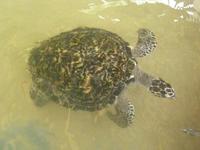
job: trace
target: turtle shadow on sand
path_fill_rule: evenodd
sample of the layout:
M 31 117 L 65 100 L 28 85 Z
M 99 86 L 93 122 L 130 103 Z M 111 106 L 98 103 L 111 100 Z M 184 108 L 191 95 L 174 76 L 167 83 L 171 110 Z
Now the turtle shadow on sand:
M 45 128 L 41 127 L 38 123 L 32 122 L 21 123 L 17 122 L 13 122 L 12 125 L 10 125 L 5 129 L 1 131 L 0 132 L 0 150 L 27 150 L 31 148 L 33 150 L 52 150 L 56 147 L 54 146 L 56 145 L 52 144 L 53 139 L 55 140 L 53 135 Z

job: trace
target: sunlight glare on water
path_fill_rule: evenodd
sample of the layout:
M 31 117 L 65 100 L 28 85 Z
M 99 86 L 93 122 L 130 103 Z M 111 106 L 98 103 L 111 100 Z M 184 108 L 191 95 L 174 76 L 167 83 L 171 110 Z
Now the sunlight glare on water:
M 200 2 L 196 0 L 92 0 L 77 1 L 71 0 L 8 0 L 6 1 L 1 1 L 0 10 L 0 47 L 1 51 L 0 56 L 0 98 L 1 102 L 0 109 L 0 149 L 24 150 L 28 147 L 32 150 L 56 149 L 61 150 L 173 150 L 198 150 L 200 143 L 200 137 L 190 135 L 199 135 L 200 125 L 200 78 L 200 19 L 199 15 L 200 11 Z M 42 107 L 36 107 L 33 103 L 29 95 L 29 91 L 31 83 L 31 76 L 28 70 L 27 61 L 31 49 L 36 46 L 42 41 L 61 32 L 67 31 L 80 26 L 86 26 L 103 28 L 118 34 L 134 47 L 137 37 L 137 30 L 140 28 L 148 28 L 154 32 L 157 38 L 158 45 L 155 51 L 149 56 L 138 59 L 139 64 L 142 69 L 151 74 L 161 77 L 173 85 L 176 92 L 176 100 L 172 101 L 156 97 L 150 94 L 144 87 L 131 84 L 124 93 L 135 104 L 136 116 L 133 125 L 128 128 L 121 128 L 108 119 L 104 111 L 98 112 L 73 111 L 62 107 L 54 103 L 50 103 Z M 190 133 L 195 130 L 197 133 Z

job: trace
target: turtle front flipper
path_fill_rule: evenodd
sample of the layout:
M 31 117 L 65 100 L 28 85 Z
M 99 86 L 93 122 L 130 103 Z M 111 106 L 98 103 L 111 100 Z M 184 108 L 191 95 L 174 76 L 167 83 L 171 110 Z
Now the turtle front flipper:
M 134 106 L 131 102 L 124 98 L 120 97 L 116 99 L 116 103 L 115 106 L 116 114 L 113 114 L 109 112 L 107 112 L 108 117 L 120 127 L 124 128 L 130 126 L 128 125 L 132 124 L 135 114 Z
M 160 97 L 167 98 L 175 99 L 175 92 L 171 85 L 165 81 L 160 78 L 156 77 L 154 77 L 144 72 L 137 67 L 136 67 L 133 72 L 133 73 L 135 77 L 136 81 L 148 88 L 151 93 L 152 93 L 156 96 Z
M 151 53 L 155 48 L 157 44 L 155 36 L 153 32 L 152 32 L 148 29 L 139 29 L 138 32 L 138 40 L 136 45 L 134 49 L 133 50 L 132 55 L 135 57 L 142 57 L 147 55 Z

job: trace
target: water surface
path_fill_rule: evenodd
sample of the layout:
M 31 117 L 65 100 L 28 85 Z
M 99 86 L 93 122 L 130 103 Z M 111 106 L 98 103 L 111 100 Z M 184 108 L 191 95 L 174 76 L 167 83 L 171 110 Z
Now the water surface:
M 0 9 L 0 66 L 1 70 L 0 77 L 0 133 L 3 133 L 4 140 L 0 139 L 2 149 L 14 149 L 21 150 L 25 149 L 23 144 L 30 144 L 30 149 L 38 149 L 38 147 L 31 145 L 39 143 L 30 142 L 15 142 L 18 137 L 30 136 L 29 131 L 34 133 L 35 137 L 45 139 L 45 144 L 52 145 L 51 149 L 66 150 L 167 150 L 199 150 L 200 138 L 186 134 L 182 130 L 186 128 L 200 129 L 200 62 L 200 21 L 198 10 L 200 7 L 198 1 L 188 1 L 160 0 L 155 1 L 141 0 L 92 0 L 77 1 L 71 0 L 8 0 L 1 2 Z M 136 117 L 134 123 L 131 127 L 124 129 L 117 126 L 110 120 L 107 117 L 104 112 L 99 113 L 95 112 L 94 113 L 79 111 L 75 112 L 52 103 L 40 108 L 34 106 L 29 94 L 29 88 L 31 84 L 31 77 L 27 67 L 27 61 L 31 48 L 39 44 L 38 42 L 65 31 L 70 30 L 79 26 L 86 26 L 104 28 L 120 35 L 133 46 L 137 40 L 136 30 L 143 27 L 151 29 L 157 36 L 158 45 L 155 51 L 150 55 L 138 60 L 140 67 L 150 73 L 161 77 L 172 84 L 175 88 L 177 97 L 175 101 L 155 97 L 141 86 L 130 85 L 125 93 L 128 98 L 134 103 L 136 110 Z M 39 136 L 42 129 L 47 136 Z M 30 122 L 34 122 L 33 127 L 29 126 Z M 39 148 L 44 149 L 44 146 Z

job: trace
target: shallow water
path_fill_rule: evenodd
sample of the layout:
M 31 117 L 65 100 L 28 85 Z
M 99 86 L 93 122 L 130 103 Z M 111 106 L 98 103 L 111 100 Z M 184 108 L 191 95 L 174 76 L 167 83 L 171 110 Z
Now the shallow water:
M 0 98 L 1 102 L 0 109 L 0 149 L 12 149 L 22 150 L 28 147 L 32 150 L 45 149 L 72 150 L 167 150 L 198 150 L 200 143 L 200 137 L 192 136 L 183 132 L 183 129 L 190 128 L 200 131 L 200 78 L 200 19 L 198 11 L 200 4 L 198 0 L 194 1 L 186 0 L 184 3 L 180 0 L 175 1 L 171 0 L 114 0 L 110 1 L 102 0 L 86 0 L 77 2 L 72 0 L 29 0 L 1 1 L 0 10 L 0 52 L 0 66 L 1 70 L 0 77 Z M 99 113 L 95 112 L 94 113 L 79 111 L 75 112 L 52 103 L 40 108 L 34 106 L 29 94 L 29 89 L 31 82 L 31 77 L 27 68 L 27 60 L 30 50 L 41 41 L 61 32 L 69 30 L 79 26 L 83 26 L 100 27 L 111 31 L 117 33 L 133 45 L 137 40 L 137 36 L 136 32 L 139 28 L 144 27 L 151 29 L 157 35 L 158 45 L 155 51 L 151 55 L 138 60 L 141 68 L 150 73 L 161 77 L 172 84 L 176 91 L 176 100 L 174 101 L 155 97 L 149 93 L 146 89 L 141 86 L 130 85 L 124 94 L 133 101 L 136 109 L 136 117 L 133 125 L 128 128 L 121 128 L 115 125 L 103 112 Z M 43 146 L 38 147 L 38 142 L 34 141 L 43 141 Z M 34 138 L 26 138 L 31 136 Z

